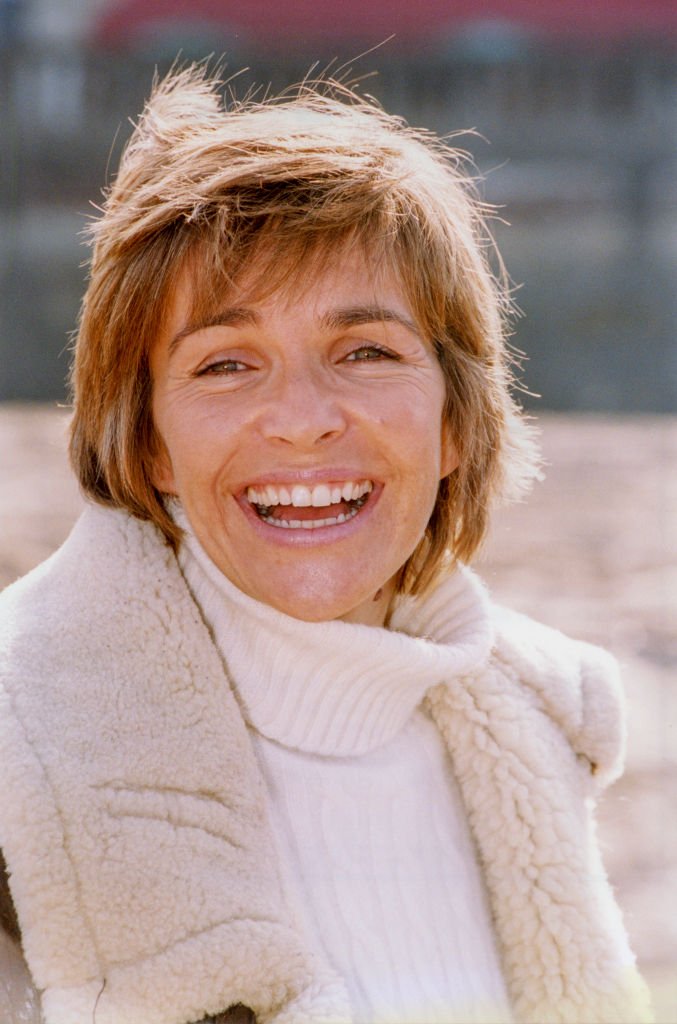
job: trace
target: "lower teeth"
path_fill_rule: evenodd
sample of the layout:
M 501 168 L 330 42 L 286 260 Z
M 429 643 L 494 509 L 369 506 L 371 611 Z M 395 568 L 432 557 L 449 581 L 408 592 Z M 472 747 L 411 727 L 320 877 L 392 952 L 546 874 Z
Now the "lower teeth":
M 269 525 L 279 528 L 288 529 L 303 529 L 310 530 L 322 527 L 337 525 L 352 519 L 360 510 L 366 502 L 368 495 L 347 503 L 351 506 L 346 514 L 341 512 L 338 516 L 324 519 L 294 520 L 288 520 L 280 518 L 274 518 L 270 513 L 270 508 L 265 506 L 255 506 L 260 518 Z

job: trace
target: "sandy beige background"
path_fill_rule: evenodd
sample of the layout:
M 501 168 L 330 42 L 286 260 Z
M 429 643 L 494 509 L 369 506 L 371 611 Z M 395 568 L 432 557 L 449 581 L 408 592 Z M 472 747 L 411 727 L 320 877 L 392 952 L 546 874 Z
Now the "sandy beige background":
M 653 990 L 658 1024 L 677 1024 L 677 572 L 677 417 L 607 417 L 544 415 L 540 420 L 548 475 L 528 502 L 500 512 L 479 567 L 497 598 L 571 634 L 609 647 L 621 659 L 628 697 L 630 735 L 627 772 L 602 803 L 600 827 L 606 862 L 641 964 Z M 4 586 L 47 556 L 64 539 L 82 503 L 64 457 L 67 413 L 51 406 L 0 404 L 0 586 Z

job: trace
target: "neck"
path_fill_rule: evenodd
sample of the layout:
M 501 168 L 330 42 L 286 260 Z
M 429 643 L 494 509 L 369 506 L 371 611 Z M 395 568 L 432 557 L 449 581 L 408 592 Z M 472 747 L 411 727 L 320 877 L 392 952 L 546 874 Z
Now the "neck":
M 393 578 L 385 584 L 369 599 L 350 611 L 338 617 L 341 621 L 365 625 L 382 627 L 387 625 L 389 614 L 395 594 L 395 582 Z

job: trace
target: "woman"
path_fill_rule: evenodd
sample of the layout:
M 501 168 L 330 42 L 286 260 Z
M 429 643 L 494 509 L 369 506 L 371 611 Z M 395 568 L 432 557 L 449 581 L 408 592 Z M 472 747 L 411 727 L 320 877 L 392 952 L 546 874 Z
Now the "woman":
M 646 999 L 595 845 L 590 798 L 619 771 L 623 728 L 615 667 L 606 654 L 496 607 L 465 565 L 482 541 L 492 501 L 517 490 L 534 474 L 533 446 L 509 393 L 504 334 L 505 293 L 488 268 L 483 220 L 455 152 L 350 96 L 335 100 L 304 89 L 295 99 L 221 109 L 215 84 L 191 69 L 158 86 L 130 142 L 94 233 L 94 252 L 75 356 L 71 458 L 90 505 L 62 549 L 2 597 L 1 844 L 10 881 L 5 920 L 22 947 L 4 940 L 5 976 L 21 1021 L 37 988 L 46 1024 L 185 1024 L 206 1019 L 270 1022 L 636 1022 L 650 1019 Z

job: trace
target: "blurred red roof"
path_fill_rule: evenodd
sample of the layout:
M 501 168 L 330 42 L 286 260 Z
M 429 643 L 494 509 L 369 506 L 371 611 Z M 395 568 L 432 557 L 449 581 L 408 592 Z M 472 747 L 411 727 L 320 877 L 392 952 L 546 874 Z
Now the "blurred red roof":
M 245 41 L 255 40 L 269 49 L 280 50 L 292 43 L 295 48 L 324 41 L 375 44 L 395 33 L 395 45 L 407 45 L 454 32 L 471 23 L 499 20 L 551 35 L 611 39 L 638 36 L 677 37 L 677 2 L 671 0 L 489 0 L 302 0 L 114 0 L 103 10 L 94 27 L 94 39 L 105 46 L 126 46 L 145 36 L 160 23 L 210 26 L 236 38 L 240 33 Z

